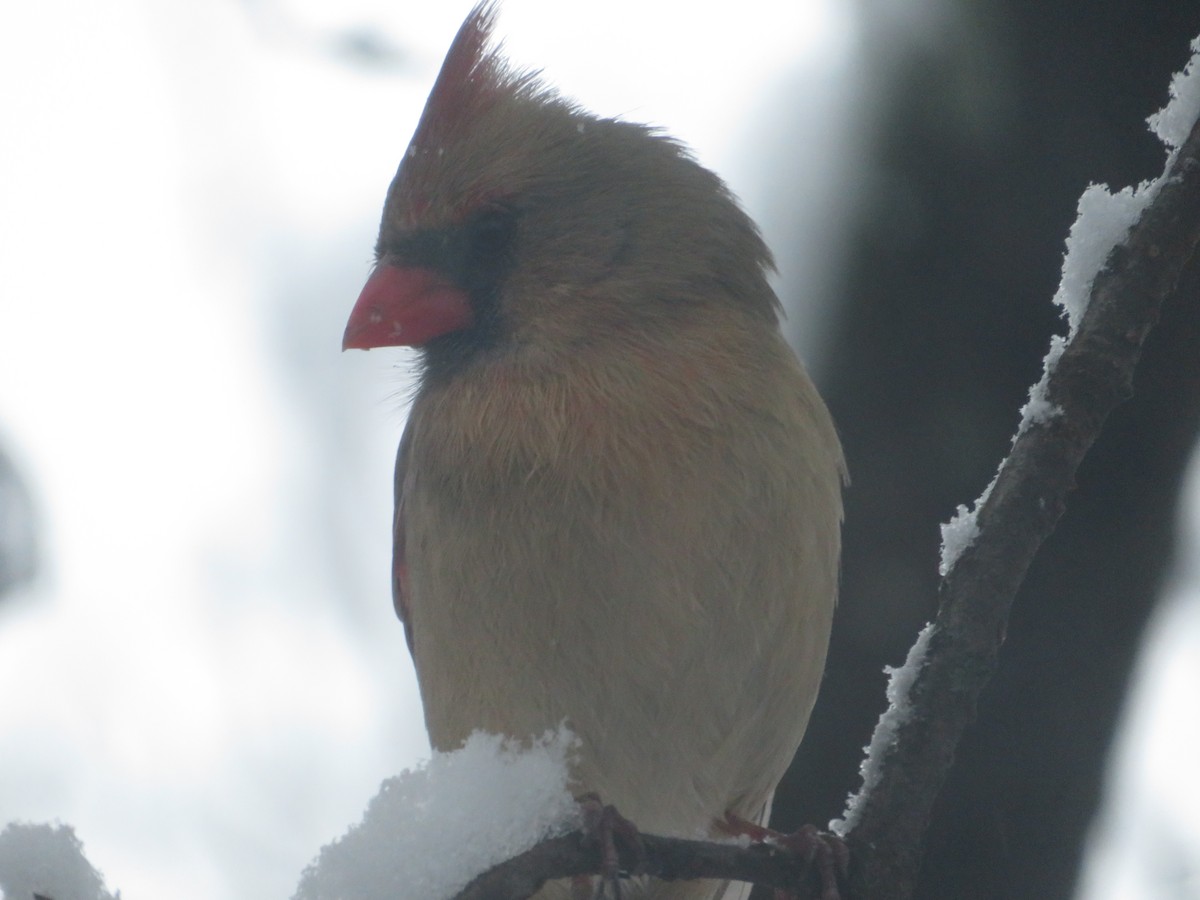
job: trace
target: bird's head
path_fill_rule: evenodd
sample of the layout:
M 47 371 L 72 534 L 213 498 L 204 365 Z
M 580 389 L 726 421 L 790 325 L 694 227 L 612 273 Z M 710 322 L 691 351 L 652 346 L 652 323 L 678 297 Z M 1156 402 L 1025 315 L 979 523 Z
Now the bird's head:
M 427 371 L 451 370 L 497 348 L 550 347 L 567 352 L 602 335 L 633 334 L 661 325 L 707 301 L 742 307 L 752 316 L 776 319 L 775 299 L 765 279 L 772 260 L 756 228 L 717 177 L 699 165 L 680 144 L 644 125 L 593 116 L 541 84 L 532 73 L 512 69 L 489 41 L 496 5 L 485 1 L 474 8 L 454 39 L 403 160 L 388 192 L 377 243 L 375 267 L 351 313 L 342 348 L 421 347 Z

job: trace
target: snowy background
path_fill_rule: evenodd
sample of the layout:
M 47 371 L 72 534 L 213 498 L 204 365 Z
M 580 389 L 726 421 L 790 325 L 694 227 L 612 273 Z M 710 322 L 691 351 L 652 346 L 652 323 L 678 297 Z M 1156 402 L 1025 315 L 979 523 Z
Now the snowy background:
M 9 11 L 0 45 L 0 442 L 30 489 L 41 545 L 39 578 L 0 605 L 0 820 L 65 821 L 75 826 L 92 861 L 127 899 L 288 897 L 317 849 L 355 822 L 381 781 L 427 754 L 413 674 L 388 594 L 391 465 L 405 410 L 408 360 L 403 351 L 340 355 L 341 327 L 369 266 L 380 204 L 444 52 L 469 2 L 189 2 L 185 0 L 48 0 Z M 742 0 L 734 16 L 694 14 L 694 4 L 614 0 L 586 17 L 549 0 L 507 0 L 498 25 L 513 60 L 545 69 L 546 79 L 597 112 L 663 124 L 729 181 L 777 247 L 810 233 L 808 256 L 789 254 L 782 278 L 823 284 L 824 249 L 810 223 L 835 221 L 860 87 L 853 80 L 858 25 L 851 2 Z M 1122 748 L 1132 776 L 1116 793 L 1135 840 L 1120 838 L 1088 897 L 1132 896 L 1112 887 L 1137 880 L 1156 832 L 1200 846 L 1200 781 L 1188 755 L 1196 745 L 1198 573 L 1188 566 L 1154 632 L 1160 649 L 1143 668 L 1148 695 Z M 803 79 L 808 116 L 822 123 L 792 151 L 814 186 L 802 205 L 774 203 L 746 129 L 764 113 L 752 101 L 786 78 Z M 1191 547 L 1200 546 L 1200 522 L 1191 515 Z

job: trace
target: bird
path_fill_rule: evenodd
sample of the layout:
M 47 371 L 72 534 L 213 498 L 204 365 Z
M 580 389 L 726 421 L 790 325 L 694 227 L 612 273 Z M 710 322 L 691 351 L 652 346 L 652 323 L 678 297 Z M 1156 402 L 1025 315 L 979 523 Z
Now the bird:
M 454 38 L 385 200 L 371 273 L 348 319 L 342 348 L 416 347 L 416 388 L 395 465 L 393 598 L 415 666 L 430 740 L 436 751 L 455 750 L 477 729 L 524 741 L 566 722 L 579 741 L 571 776 L 577 792 L 597 795 L 646 833 L 712 837 L 728 817 L 765 825 L 774 791 L 802 738 L 821 680 L 837 592 L 845 462 L 833 420 L 809 376 L 780 333 L 781 307 L 768 280 L 774 264 L 759 230 L 724 183 L 679 142 L 651 125 L 594 115 L 508 60 L 492 38 L 498 5 L 486 1 L 474 6 Z M 678 900 L 708 900 L 728 887 L 714 881 L 670 883 L 641 879 L 625 896 Z M 551 883 L 537 897 L 567 897 L 564 886 Z

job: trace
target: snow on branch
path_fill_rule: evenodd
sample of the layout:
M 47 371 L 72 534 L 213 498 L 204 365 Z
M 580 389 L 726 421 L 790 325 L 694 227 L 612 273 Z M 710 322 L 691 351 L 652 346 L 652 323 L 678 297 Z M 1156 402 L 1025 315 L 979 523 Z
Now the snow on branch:
M 570 760 L 578 740 L 564 725 L 527 744 L 476 731 L 459 750 L 434 754 L 426 764 L 385 781 L 358 824 L 323 849 L 304 873 L 293 900 L 441 900 L 459 892 L 481 872 L 519 855 L 540 842 L 579 828 L 580 811 L 568 789 Z
M 1172 103 L 1149 122 L 1171 150 L 1163 176 L 1153 182 L 1113 194 L 1092 185 L 1080 201 L 1080 218 L 1072 229 L 1057 301 L 1068 313 L 1070 337 L 1053 341 L 1041 382 L 1035 386 L 1010 453 L 974 512 L 959 512 L 944 548 L 938 612 L 915 672 L 904 673 L 908 691 L 894 704 L 909 710 L 898 722 L 891 709 L 880 721 L 887 739 L 874 741 L 863 767 L 865 789 L 852 798 L 842 828 L 852 853 L 851 897 L 877 900 L 900 900 L 911 895 L 932 805 L 944 781 L 963 729 L 974 719 L 978 697 L 994 671 L 1013 599 L 1037 550 L 1061 517 L 1079 465 L 1112 410 L 1132 393 L 1133 373 L 1146 337 L 1200 243 L 1200 41 L 1196 39 L 1191 63 L 1172 83 Z

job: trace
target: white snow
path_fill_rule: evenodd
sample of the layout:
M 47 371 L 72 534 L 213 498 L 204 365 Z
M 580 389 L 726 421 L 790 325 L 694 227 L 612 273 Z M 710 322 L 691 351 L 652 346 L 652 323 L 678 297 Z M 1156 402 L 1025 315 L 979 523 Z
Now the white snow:
M 955 516 L 948 522 L 941 525 L 941 545 L 939 567 L 939 575 L 945 577 L 953 567 L 961 553 L 974 541 L 979 532 L 977 521 L 978 505 L 983 503 L 982 498 L 969 509 L 966 505 L 958 504 Z
M 1086 310 L 1093 282 L 1114 246 L 1124 239 L 1145 208 L 1156 194 L 1162 179 L 1132 188 L 1127 186 L 1113 195 L 1105 185 L 1090 184 L 1080 198 L 1077 209 L 1078 215 L 1068 235 L 1060 285 L 1053 299 L 1054 303 L 1063 309 L 1067 317 L 1070 337 L 1074 336 Z
M 865 756 L 860 766 L 862 785 L 858 792 L 849 796 L 842 818 L 831 821 L 830 830 L 839 835 L 845 835 L 856 826 L 861 815 L 863 801 L 873 792 L 881 776 L 881 766 L 887 752 L 894 745 L 897 732 L 911 714 L 910 691 L 918 673 L 923 665 L 929 642 L 935 630 L 934 622 L 929 622 L 921 631 L 908 653 L 904 664 L 899 667 L 884 667 L 889 679 L 886 693 L 889 706 L 881 716 L 868 746 L 864 748 Z
M 0 833 L 0 898 L 19 900 L 39 896 L 61 900 L 112 900 L 112 896 L 105 888 L 103 878 L 85 857 L 82 844 L 70 826 L 58 824 L 9 823 Z
M 1060 285 L 1053 301 L 1063 308 L 1069 320 L 1069 335 L 1073 336 L 1085 311 L 1091 286 L 1113 246 L 1123 239 L 1161 187 L 1174 160 L 1176 151 L 1186 138 L 1200 113 L 1200 36 L 1191 42 L 1193 54 L 1183 71 L 1174 74 L 1170 87 L 1171 99 L 1167 106 L 1147 118 L 1148 125 L 1170 150 L 1163 174 L 1156 179 L 1112 193 L 1106 186 L 1093 184 L 1085 190 L 1078 203 L 1078 218 L 1070 230 Z
M 1184 69 L 1173 76 L 1170 88 L 1170 101 L 1167 106 L 1148 117 L 1147 121 L 1152 131 L 1170 148 L 1178 148 L 1184 142 L 1200 115 L 1200 35 L 1190 43 L 1193 54 Z
M 1021 421 L 1014 442 L 1032 425 L 1048 423 L 1062 414 L 1062 408 L 1048 400 L 1047 391 L 1049 378 L 1067 345 L 1067 339 L 1060 335 L 1051 335 L 1049 351 L 1043 361 L 1043 377 L 1029 390 L 1029 401 L 1020 409 Z
M 324 848 L 303 874 L 294 900 L 438 900 L 452 896 L 483 871 L 526 850 L 542 840 L 580 827 L 580 809 L 569 789 L 569 766 L 578 741 L 565 724 L 526 744 L 476 731 L 458 751 L 433 754 L 429 760 L 384 782 L 359 823 Z M 101 875 L 83 855 L 83 846 L 70 825 L 11 823 L 0 834 L 0 900 L 40 895 L 60 900 L 111 900 Z
M 359 824 L 322 850 L 317 860 L 305 871 L 294 900 L 438 900 L 450 897 L 485 870 L 532 847 L 542 839 L 580 827 L 579 808 L 568 789 L 568 763 L 578 740 L 564 725 L 526 748 L 495 735 L 475 732 L 459 751 L 435 754 L 426 764 L 385 781 Z
M 941 525 L 941 542 L 939 566 L 939 575 L 944 578 L 954 566 L 962 552 L 973 543 L 979 532 L 977 517 L 979 509 L 986 503 L 996 483 L 995 477 L 969 509 L 966 505 L 959 504 L 955 514 L 950 521 Z
M 1020 411 L 1021 419 L 1014 441 L 1033 425 L 1045 425 L 1063 413 L 1061 408 L 1047 397 L 1048 382 L 1069 341 L 1074 337 L 1087 309 L 1094 281 L 1114 247 L 1124 239 L 1165 182 L 1179 145 L 1185 140 L 1200 111 L 1200 36 L 1192 42 L 1193 55 L 1183 71 L 1174 75 L 1170 88 L 1171 99 L 1167 106 L 1147 119 L 1151 128 L 1170 150 L 1162 176 L 1113 193 L 1104 185 L 1090 184 L 1078 200 L 1077 215 L 1067 238 L 1060 283 L 1052 302 L 1062 309 L 1068 321 L 1068 336 L 1052 336 L 1048 352 L 1044 358 L 1042 378 L 1029 389 L 1029 399 Z M 977 512 L 991 492 L 994 481 L 970 507 L 959 505 L 951 521 L 941 526 L 942 541 L 939 575 L 946 576 L 963 550 L 978 537 Z

